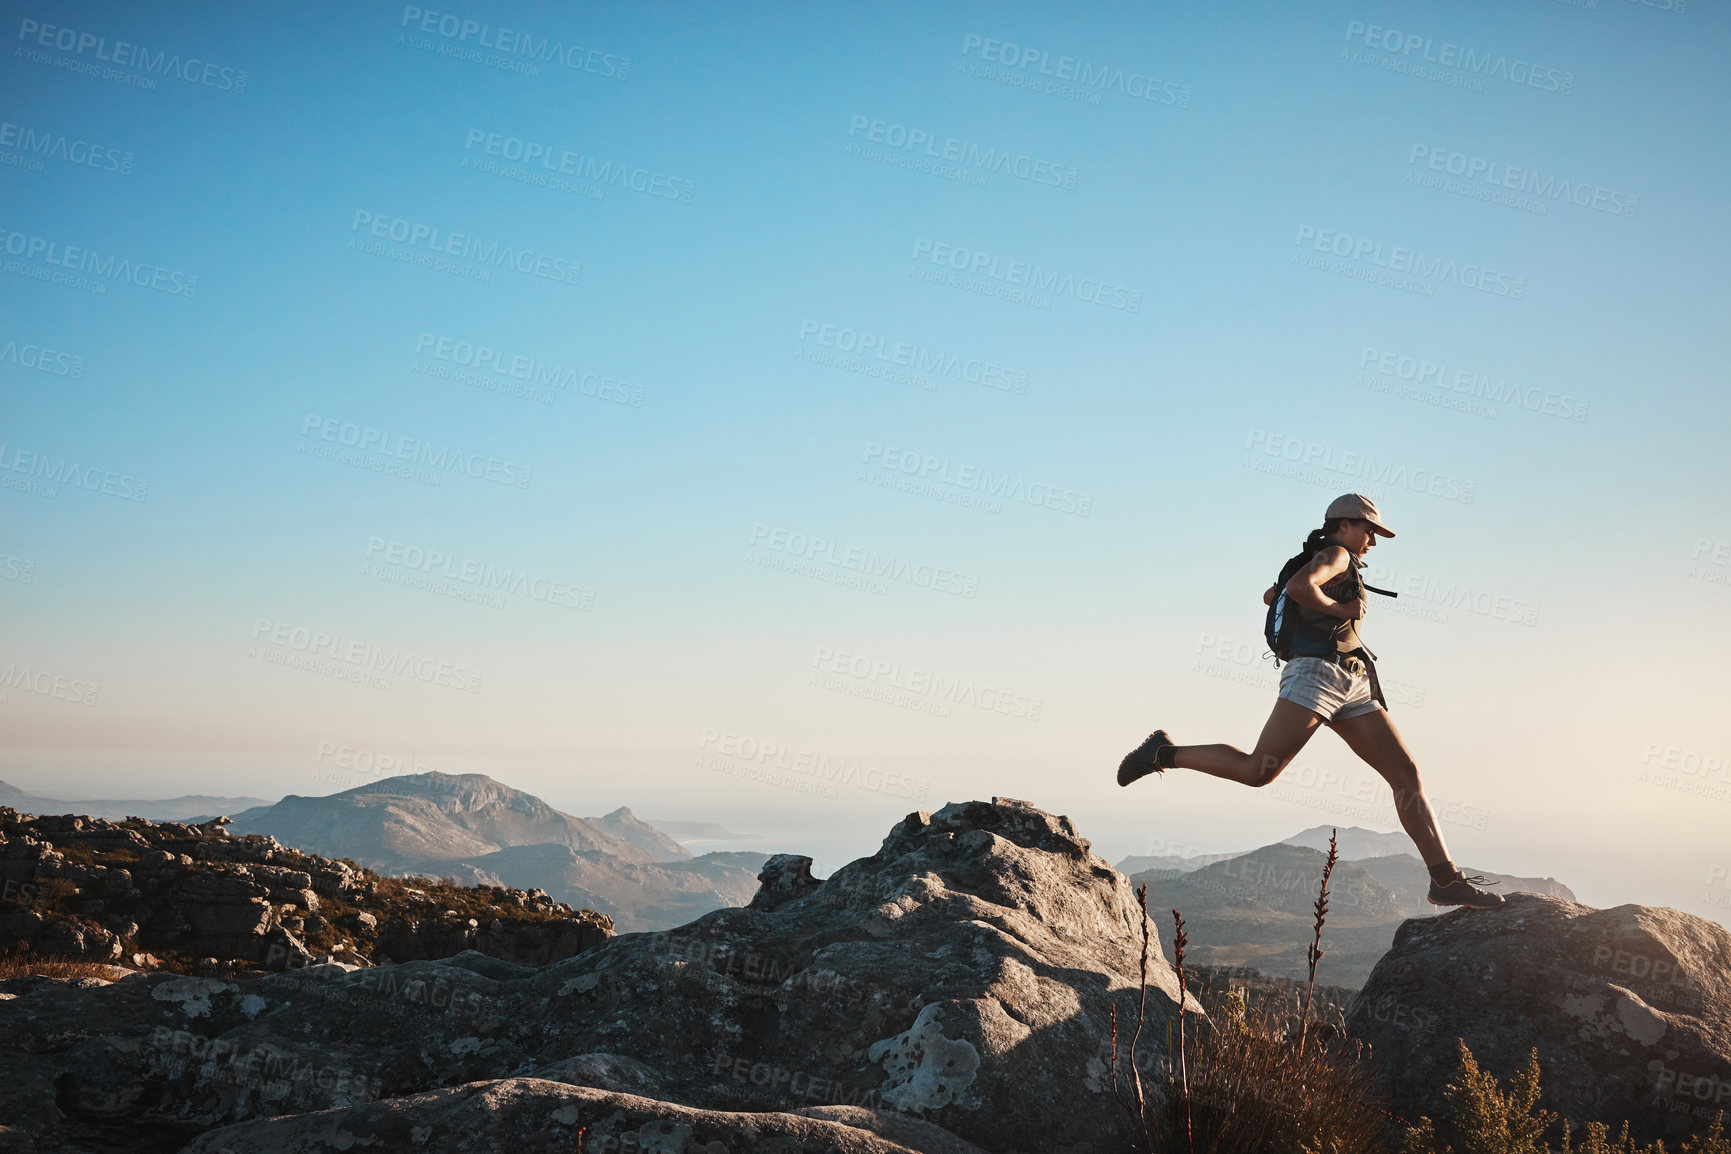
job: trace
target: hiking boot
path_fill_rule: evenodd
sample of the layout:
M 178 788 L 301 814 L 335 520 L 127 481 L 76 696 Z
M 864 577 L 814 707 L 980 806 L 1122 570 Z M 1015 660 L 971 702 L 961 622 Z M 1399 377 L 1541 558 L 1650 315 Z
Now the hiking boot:
M 1503 906 L 1506 900 L 1502 895 L 1490 892 L 1480 887 L 1487 884 L 1496 884 L 1481 876 L 1470 877 L 1457 873 L 1453 881 L 1442 885 L 1433 880 L 1430 885 L 1428 899 L 1431 904 L 1443 906 L 1461 906 L 1477 909 L 1491 909 Z
M 1120 786 L 1126 786 L 1150 774 L 1163 773 L 1163 768 L 1157 764 L 1156 755 L 1159 748 L 1174 745 L 1164 730 L 1157 730 L 1123 759 L 1117 773 L 1117 781 Z

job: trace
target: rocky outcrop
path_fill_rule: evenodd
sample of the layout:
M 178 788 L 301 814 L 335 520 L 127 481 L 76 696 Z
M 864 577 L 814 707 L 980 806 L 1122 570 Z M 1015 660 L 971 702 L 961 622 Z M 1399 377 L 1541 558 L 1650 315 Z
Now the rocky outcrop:
M 1542 1068 L 1543 1104 L 1579 1124 L 1628 1118 L 1642 1140 L 1687 1134 L 1718 1110 L 1731 1111 L 1731 934 L 1715 923 L 1677 911 L 1628 905 L 1599 911 L 1559 898 L 1515 893 L 1499 911 L 1464 910 L 1405 923 L 1355 1001 L 1348 1028 L 1369 1042 L 1387 1072 L 1397 1114 L 1438 1118 L 1447 1108 L 1440 1094 L 1458 1063 L 1457 1038 L 1464 1040 L 1482 1067 L 1504 1080 L 1524 1064 L 1536 1046 Z
M 31 817 L 0 807 L 0 956 L 19 952 L 141 968 L 201 969 L 210 973 L 255 967 L 279 969 L 335 959 L 352 965 L 440 958 L 471 950 L 536 965 L 575 955 L 609 937 L 612 924 L 602 915 L 561 905 L 542 892 L 496 887 L 483 890 L 382 878 L 353 864 L 288 849 L 267 836 L 227 837 L 219 822 L 196 826 L 129 819 L 122 824 L 79 816 Z
M 574 1149 L 575 1130 L 587 1125 L 586 1150 L 669 1150 L 1011 1152 L 1117 1153 L 1129 1144 L 1128 1121 L 1110 1087 L 1111 1005 L 1133 1016 L 1143 920 L 1125 879 L 1093 854 L 1068 820 L 1001 797 L 908 816 L 874 854 L 808 886 L 809 862 L 790 858 L 767 871 L 762 907 L 719 910 L 675 931 L 619 936 L 582 955 L 534 968 L 471 952 L 444 959 L 355 969 L 334 963 L 228 980 L 155 973 L 68 982 L 33 976 L 0 984 L 0 1118 L 17 1117 L 39 1149 L 173 1147 L 200 1133 L 195 1151 L 351 1148 L 437 1151 Z M 1176 981 L 1156 949 L 1151 962 L 1148 1031 L 1161 1038 L 1176 1007 Z

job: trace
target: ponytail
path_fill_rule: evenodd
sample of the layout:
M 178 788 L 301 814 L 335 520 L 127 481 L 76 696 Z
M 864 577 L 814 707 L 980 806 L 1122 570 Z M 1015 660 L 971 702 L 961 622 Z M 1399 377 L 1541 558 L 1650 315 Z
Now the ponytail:
M 1341 522 L 1346 518 L 1328 518 L 1324 523 L 1322 527 L 1311 532 L 1306 539 L 1300 552 L 1307 556 L 1312 556 L 1319 551 L 1326 545 L 1333 543 L 1327 539 L 1339 530 Z

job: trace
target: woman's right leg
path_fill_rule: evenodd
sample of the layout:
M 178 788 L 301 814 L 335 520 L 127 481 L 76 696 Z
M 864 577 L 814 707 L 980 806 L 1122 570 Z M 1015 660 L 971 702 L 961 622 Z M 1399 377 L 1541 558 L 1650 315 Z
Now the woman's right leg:
M 1192 769 L 1247 785 L 1259 787 L 1270 784 L 1295 757 L 1322 723 L 1318 713 L 1281 697 L 1276 703 L 1253 751 L 1246 753 L 1226 744 L 1175 746 L 1169 757 L 1173 767 Z

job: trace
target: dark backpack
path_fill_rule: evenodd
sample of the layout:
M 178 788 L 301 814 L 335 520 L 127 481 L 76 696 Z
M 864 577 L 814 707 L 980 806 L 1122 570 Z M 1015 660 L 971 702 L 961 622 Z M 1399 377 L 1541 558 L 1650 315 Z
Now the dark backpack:
M 1293 576 L 1307 565 L 1320 549 L 1304 551 L 1292 557 L 1284 564 L 1276 581 L 1276 596 L 1267 609 L 1264 631 L 1265 641 L 1277 664 L 1291 660 L 1292 645 L 1299 628 L 1298 607 L 1291 603 L 1286 591 L 1286 586 Z M 1354 565 L 1351 571 L 1362 596 L 1365 591 L 1398 598 L 1398 593 L 1371 586 L 1365 583 Z

